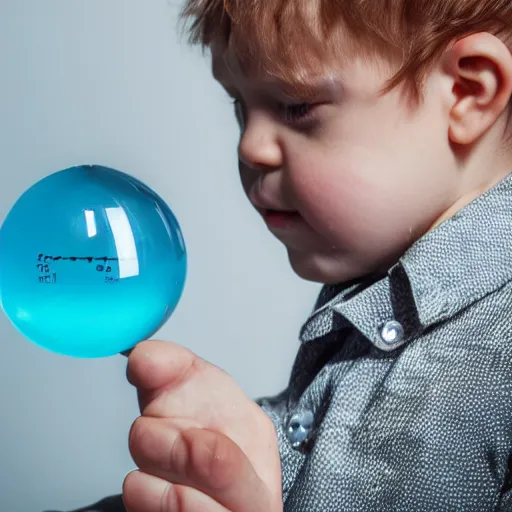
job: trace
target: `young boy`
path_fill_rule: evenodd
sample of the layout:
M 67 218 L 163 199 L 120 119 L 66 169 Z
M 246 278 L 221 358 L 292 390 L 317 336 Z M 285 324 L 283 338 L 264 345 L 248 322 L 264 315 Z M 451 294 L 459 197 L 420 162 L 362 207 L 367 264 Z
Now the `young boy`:
M 192 19 L 192 40 L 211 49 L 214 75 L 234 100 L 241 131 L 239 149 L 240 173 L 247 195 L 268 226 L 286 248 L 291 265 L 300 277 L 326 284 L 315 309 L 301 331 L 301 345 L 287 389 L 273 398 L 250 401 L 223 372 L 173 343 L 145 342 L 136 348 L 129 359 L 128 378 L 138 388 L 142 414 L 131 429 L 130 450 L 139 470 L 126 476 L 123 496 L 81 510 L 151 512 L 159 511 L 306 512 L 512 511 L 512 157 L 508 127 L 512 86 L 512 58 L 508 43 L 512 30 L 512 4 L 507 0 L 344 0 L 190 0 L 184 14 Z

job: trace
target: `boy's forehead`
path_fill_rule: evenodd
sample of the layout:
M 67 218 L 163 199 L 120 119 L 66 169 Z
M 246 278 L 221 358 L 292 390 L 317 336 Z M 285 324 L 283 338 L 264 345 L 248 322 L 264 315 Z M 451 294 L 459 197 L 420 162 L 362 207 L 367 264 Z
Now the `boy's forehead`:
M 241 80 L 252 85 L 279 83 L 290 89 L 307 93 L 312 78 L 321 77 L 327 74 L 346 75 L 350 78 L 350 68 L 359 58 L 365 62 L 375 61 L 379 67 L 386 53 L 378 41 L 368 37 L 365 31 L 357 30 L 339 13 L 326 18 L 325 3 L 319 0 L 309 0 L 284 2 L 280 0 L 264 0 L 265 9 L 255 7 L 263 3 L 240 0 L 240 2 L 228 3 L 231 8 L 223 11 L 223 23 L 217 23 L 207 44 L 212 51 L 212 70 L 216 79 L 223 84 Z
M 277 53 L 272 55 L 259 53 L 256 44 L 248 51 L 238 45 L 232 39 L 227 42 L 218 42 L 212 45 L 211 49 L 212 57 L 212 72 L 215 79 L 226 86 L 235 88 L 234 82 L 243 81 L 269 88 L 277 86 L 294 93 L 299 92 L 306 94 L 310 90 L 321 86 L 327 87 L 340 79 L 342 75 L 343 65 L 343 56 L 335 63 L 329 58 L 304 58 L 291 62 Z

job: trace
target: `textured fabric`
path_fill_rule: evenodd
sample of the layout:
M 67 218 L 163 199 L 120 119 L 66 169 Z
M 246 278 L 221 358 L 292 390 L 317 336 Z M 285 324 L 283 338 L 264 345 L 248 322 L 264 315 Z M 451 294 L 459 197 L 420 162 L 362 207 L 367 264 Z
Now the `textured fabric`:
M 285 512 L 469 512 L 512 511 L 512 201 L 512 175 L 415 243 L 386 276 L 372 282 L 354 282 L 339 286 L 325 286 L 313 312 L 301 330 L 301 343 L 287 388 L 277 396 L 257 400 L 275 423 L 282 463 Z M 306 411 L 313 413 L 314 422 L 305 441 L 295 448 L 290 441 L 290 422 Z M 382 328 L 393 320 L 403 328 L 394 341 L 383 336 Z M 84 510 L 110 512 L 110 508 L 93 508 Z
M 376 282 L 352 283 L 344 287 L 328 286 L 322 292 L 317 307 L 301 331 L 302 342 L 287 389 L 276 399 L 262 399 L 258 402 L 271 416 L 278 432 L 283 471 L 283 488 L 286 512 L 447 511 L 479 512 L 512 510 L 510 461 L 512 442 L 512 180 L 510 176 L 417 242 L 385 276 Z M 295 450 L 288 441 L 286 432 L 290 417 L 303 410 L 312 411 L 316 420 L 308 441 Z M 393 344 L 386 344 L 381 337 L 382 325 L 398 320 L 405 334 Z

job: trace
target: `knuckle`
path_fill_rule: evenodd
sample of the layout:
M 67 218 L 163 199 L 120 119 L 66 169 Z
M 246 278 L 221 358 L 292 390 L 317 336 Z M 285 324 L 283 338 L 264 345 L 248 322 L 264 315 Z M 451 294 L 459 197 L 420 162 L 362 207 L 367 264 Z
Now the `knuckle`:
M 163 469 L 167 472 L 180 475 L 182 477 L 187 477 L 187 473 L 189 456 L 187 444 L 183 440 L 182 435 L 178 433 L 174 438 L 170 440 L 170 445 L 168 451 L 168 456 Z
M 190 444 L 190 458 L 191 470 L 203 486 L 220 491 L 226 490 L 234 484 L 241 468 L 239 454 L 233 442 L 223 435 L 209 431 L 202 430 L 198 439 Z
M 129 450 L 132 456 L 137 456 L 141 454 L 143 450 L 146 439 L 149 434 L 149 430 L 146 422 L 145 422 L 143 417 L 138 417 L 133 423 L 130 430 L 129 435 Z
M 188 351 L 188 357 L 186 362 L 187 363 L 183 365 L 182 370 L 176 377 L 174 384 L 176 385 L 180 385 L 189 380 L 204 372 L 207 363 L 202 359 L 196 355 Z
M 170 483 L 165 487 L 164 493 L 163 491 L 160 507 L 160 512 L 190 512 L 190 509 L 186 509 L 186 489 L 183 487 L 174 485 Z
M 188 477 L 188 472 L 190 459 L 188 445 L 184 442 L 182 434 L 179 429 L 157 427 L 153 419 L 142 416 L 135 420 L 131 428 L 129 436 L 129 451 L 134 461 L 138 467 L 150 470 L 157 469 L 166 473 L 181 477 Z

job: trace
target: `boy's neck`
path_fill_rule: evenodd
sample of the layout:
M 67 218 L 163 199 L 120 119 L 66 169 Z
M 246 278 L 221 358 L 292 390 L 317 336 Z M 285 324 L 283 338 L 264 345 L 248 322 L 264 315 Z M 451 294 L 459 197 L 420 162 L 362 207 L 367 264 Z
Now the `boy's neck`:
M 496 185 L 512 172 L 512 147 L 506 146 L 504 141 L 508 131 L 507 120 L 504 114 L 487 133 L 476 142 L 467 146 L 452 146 L 456 169 L 455 180 L 456 178 L 458 192 L 451 205 L 435 220 L 427 231 L 431 231 L 450 218 L 478 197 Z
M 462 193 L 460 197 L 431 225 L 427 232 L 431 231 L 447 220 L 454 216 L 458 212 L 478 197 L 495 186 L 512 172 L 512 162 L 508 162 L 505 166 L 501 166 L 497 169 L 486 175 L 487 179 L 483 180 L 479 183 Z

